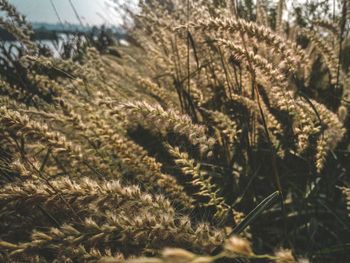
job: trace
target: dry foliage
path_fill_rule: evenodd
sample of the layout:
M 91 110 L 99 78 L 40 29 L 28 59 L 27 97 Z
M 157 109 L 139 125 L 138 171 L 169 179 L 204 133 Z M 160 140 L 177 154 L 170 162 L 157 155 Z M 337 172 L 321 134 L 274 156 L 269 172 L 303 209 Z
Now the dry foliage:
M 68 59 L 49 56 L 33 39 L 30 25 L 6 0 L 0 0 L 0 8 L 7 15 L 0 19 L 0 27 L 17 39 L 19 44 L 9 47 L 2 42 L 0 47 L 0 262 L 191 262 L 232 262 L 226 260 L 263 260 L 279 262 L 309 262 L 296 254 L 321 262 L 348 262 L 350 225 L 342 189 L 349 204 L 349 120 L 348 116 L 350 91 L 349 50 L 349 1 L 341 1 L 342 12 L 331 19 L 314 19 L 305 23 L 283 20 L 284 0 L 275 4 L 258 0 L 255 6 L 249 1 L 158 1 L 154 0 L 140 1 L 140 13 L 132 15 L 135 25 L 129 30 L 131 47 L 112 46 L 107 48 L 118 50 L 118 57 L 98 52 L 88 41 Z M 240 236 L 229 234 L 263 198 L 276 190 L 281 192 L 283 200 L 262 212 Z M 283 246 L 294 250 L 276 249 Z

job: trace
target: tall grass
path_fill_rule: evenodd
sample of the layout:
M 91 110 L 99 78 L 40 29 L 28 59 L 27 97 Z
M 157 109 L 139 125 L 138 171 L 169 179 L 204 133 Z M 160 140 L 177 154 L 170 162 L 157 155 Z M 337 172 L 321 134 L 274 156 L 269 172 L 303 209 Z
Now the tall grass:
M 245 259 L 254 262 L 309 262 L 348 262 L 350 226 L 346 203 L 349 185 L 349 61 L 349 2 L 341 1 L 342 11 L 328 19 L 284 20 L 284 0 L 275 4 L 265 1 L 257 1 L 256 6 L 249 1 L 140 1 L 140 13 L 132 14 L 134 25 L 129 31 L 130 47 L 117 46 L 112 40 L 99 42 L 86 41 L 60 58 L 51 56 L 33 40 L 31 27 L 12 5 L 3 0 L 0 7 L 8 15 L 0 20 L 0 26 L 14 36 L 20 44 L 9 46 L 0 43 L 0 249 L 0 262 L 240 262 Z

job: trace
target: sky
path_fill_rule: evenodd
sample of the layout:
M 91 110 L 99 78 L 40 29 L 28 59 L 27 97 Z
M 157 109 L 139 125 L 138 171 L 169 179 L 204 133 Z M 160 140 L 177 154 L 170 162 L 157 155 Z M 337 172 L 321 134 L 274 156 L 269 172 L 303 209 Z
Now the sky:
M 113 1 L 117 1 L 121 4 L 127 3 L 129 5 L 134 5 L 139 0 L 9 0 L 9 2 L 15 5 L 21 13 L 25 14 L 31 22 L 59 23 L 58 15 L 62 21 L 72 24 L 78 24 L 80 23 L 75 14 L 70 2 L 74 5 L 78 14 L 84 25 L 99 25 L 103 24 L 112 25 L 120 25 L 122 21 L 122 15 L 115 11 L 111 6 L 113 6 Z M 297 4 L 303 4 L 303 3 L 317 0 L 286 0 L 287 6 L 287 11 L 291 9 L 292 3 Z M 278 0 L 269 0 L 275 4 Z M 56 7 L 57 15 L 55 11 L 53 5 Z M 286 17 L 288 12 L 284 12 Z M 257 0 L 253 0 L 254 3 Z
M 9 2 L 15 5 L 20 12 L 27 16 L 28 20 L 34 22 L 59 23 L 59 17 L 64 23 L 79 24 L 79 21 L 73 10 L 72 6 L 70 5 L 70 1 L 72 2 L 84 25 L 99 25 L 103 24 L 118 25 L 121 21 L 120 15 L 111 8 L 107 8 L 107 3 L 112 4 L 112 0 L 9 0 Z M 53 4 L 57 10 L 58 16 L 54 11 Z M 124 2 L 128 0 L 118 1 L 120 2 Z

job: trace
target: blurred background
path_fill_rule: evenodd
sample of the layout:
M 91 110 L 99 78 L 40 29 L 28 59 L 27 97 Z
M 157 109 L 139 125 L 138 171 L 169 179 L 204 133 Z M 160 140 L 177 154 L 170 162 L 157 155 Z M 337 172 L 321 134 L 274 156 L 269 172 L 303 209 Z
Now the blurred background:
M 105 38 L 106 42 L 112 41 L 112 38 L 127 46 L 126 33 L 128 27 L 133 25 L 128 12 L 137 12 L 137 0 L 126 1 L 124 0 L 49 0 L 32 0 L 28 1 L 18 0 L 9 0 L 11 4 L 15 5 L 21 14 L 25 15 L 27 20 L 31 23 L 35 40 L 39 42 L 44 47 L 56 57 L 61 57 L 63 53 L 71 52 L 69 45 L 74 45 L 78 42 L 85 42 L 87 37 L 100 42 L 101 38 Z M 5 46 L 14 44 L 15 40 L 11 34 L 9 34 L 4 30 L 0 29 L 0 36 L 1 40 L 7 42 Z M 67 54 L 68 58 L 72 54 Z
M 70 25 L 81 24 L 85 26 L 98 26 L 102 25 L 113 26 L 118 26 L 122 23 L 125 13 L 121 7 L 126 5 L 136 7 L 137 0 L 126 1 L 126 0 L 78 0 L 32 0 L 28 1 L 18 0 L 11 0 L 10 3 L 15 5 L 20 12 L 27 16 L 28 20 L 35 23 L 41 23 L 56 24 L 62 26 L 69 27 Z

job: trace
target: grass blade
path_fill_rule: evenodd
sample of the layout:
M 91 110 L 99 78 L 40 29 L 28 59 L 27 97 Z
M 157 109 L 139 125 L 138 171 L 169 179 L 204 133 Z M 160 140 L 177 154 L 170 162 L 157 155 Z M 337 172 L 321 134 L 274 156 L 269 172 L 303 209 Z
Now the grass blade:
M 275 202 L 278 197 L 280 197 L 280 193 L 281 192 L 277 191 L 267 197 L 260 203 L 247 215 L 243 221 L 236 226 L 230 234 L 230 236 L 235 234 L 239 234 L 252 222 L 268 207 L 274 202 Z

